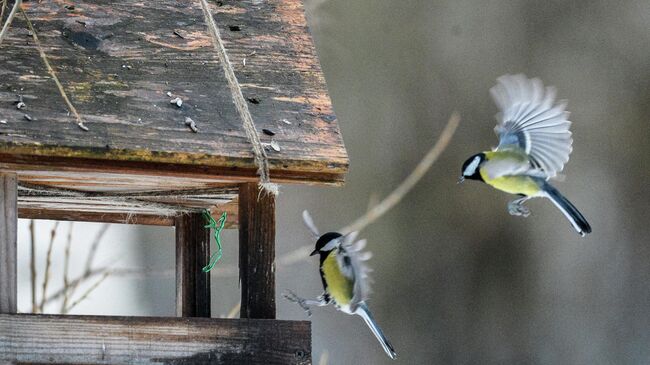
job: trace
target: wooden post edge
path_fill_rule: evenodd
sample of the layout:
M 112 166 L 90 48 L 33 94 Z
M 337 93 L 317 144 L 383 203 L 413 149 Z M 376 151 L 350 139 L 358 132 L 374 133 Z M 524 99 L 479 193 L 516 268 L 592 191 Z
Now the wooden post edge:
M 210 231 L 204 227 L 206 223 L 202 213 L 189 213 L 178 216 L 175 221 L 176 267 L 176 309 L 178 317 L 204 317 L 209 318 L 211 314 L 210 273 L 206 273 L 201 270 L 208 262 L 210 258 Z
M 271 319 L 276 317 L 275 288 L 275 197 L 260 191 L 258 185 L 249 183 L 240 185 L 239 198 L 239 263 L 241 290 L 241 309 L 240 314 L 241 318 L 258 318 Z

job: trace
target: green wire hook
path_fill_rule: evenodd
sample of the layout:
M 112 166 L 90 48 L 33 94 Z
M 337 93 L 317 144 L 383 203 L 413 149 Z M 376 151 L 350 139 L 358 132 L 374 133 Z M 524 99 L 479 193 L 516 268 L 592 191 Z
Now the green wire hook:
M 211 256 L 209 264 L 202 268 L 202 271 L 207 273 L 213 269 L 217 262 L 221 259 L 222 255 L 221 232 L 224 228 L 227 217 L 227 213 L 224 211 L 218 221 L 215 220 L 210 213 L 207 209 L 202 212 L 204 216 L 209 223 L 203 227 L 208 228 L 214 229 L 214 236 L 217 246 L 217 251 Z

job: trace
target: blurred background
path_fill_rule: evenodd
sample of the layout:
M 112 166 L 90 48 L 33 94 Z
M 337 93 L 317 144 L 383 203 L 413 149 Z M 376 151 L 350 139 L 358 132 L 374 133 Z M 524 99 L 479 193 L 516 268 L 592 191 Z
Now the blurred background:
M 373 254 L 374 284 L 369 306 L 400 355 L 396 362 L 390 361 L 360 318 L 347 316 L 330 307 L 315 311 L 312 320 L 314 363 L 327 350 L 330 364 L 614 364 L 647 364 L 650 359 L 650 241 L 646 228 L 650 220 L 650 125 L 650 2 L 645 0 L 609 1 L 471 1 L 305 0 L 308 19 L 352 163 L 344 188 L 283 186 L 278 203 L 277 257 L 311 242 L 299 213 L 308 208 L 322 231 L 339 229 L 365 212 L 373 196 L 382 198 L 398 185 L 434 143 L 452 111 L 458 109 L 463 120 L 448 150 L 402 203 L 363 233 Z M 475 182 L 456 185 L 462 162 L 471 155 L 494 146 L 495 107 L 488 92 L 498 75 L 521 72 L 557 87 L 559 99 L 569 99 L 575 149 L 565 170 L 566 180 L 555 185 L 579 207 L 592 224 L 594 233 L 581 239 L 559 211 L 546 200 L 530 201 L 531 217 L 510 217 L 505 206 L 512 197 Z M 71 313 L 88 313 L 174 316 L 174 239 L 173 229 L 112 225 L 101 240 L 93 267 L 110 266 L 114 272 L 73 309 Z M 307 319 L 302 309 L 278 296 L 285 288 L 313 298 L 323 292 L 315 257 L 277 267 L 278 317 L 284 319 Z M 224 257 L 212 274 L 213 316 L 226 316 L 238 302 L 236 230 L 225 232 Z M 29 312 L 29 221 L 21 221 L 19 235 L 19 310 Z M 103 229 L 101 224 L 74 224 L 71 262 L 84 262 L 93 237 Z M 60 223 L 53 248 L 50 294 L 60 289 L 69 224 Z M 36 224 L 38 276 L 41 281 L 53 221 Z M 78 288 L 76 300 L 103 277 L 97 274 Z M 43 310 L 58 313 L 62 302 L 52 299 Z M 69 265 L 70 278 L 83 274 L 83 265 Z

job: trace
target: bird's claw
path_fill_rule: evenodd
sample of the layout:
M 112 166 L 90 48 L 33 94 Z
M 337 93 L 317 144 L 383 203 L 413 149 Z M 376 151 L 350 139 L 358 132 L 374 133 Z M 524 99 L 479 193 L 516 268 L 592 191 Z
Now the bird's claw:
M 513 201 L 508 204 L 508 208 L 509 214 L 516 216 L 520 216 L 527 217 L 530 215 L 530 210 L 526 207 L 523 205 L 523 201 L 516 200 L 514 201 Z
M 290 290 L 286 290 L 282 295 L 286 299 L 297 304 L 305 311 L 309 318 L 313 315 L 312 314 L 310 307 L 306 304 L 306 300 Z

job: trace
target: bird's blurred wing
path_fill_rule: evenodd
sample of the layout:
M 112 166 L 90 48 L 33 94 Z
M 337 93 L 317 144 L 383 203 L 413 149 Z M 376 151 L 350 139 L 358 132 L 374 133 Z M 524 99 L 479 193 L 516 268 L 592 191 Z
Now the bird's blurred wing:
M 353 281 L 353 296 L 350 303 L 351 310 L 355 311 L 360 302 L 367 300 L 370 292 L 370 281 L 369 274 L 372 270 L 367 266 L 366 261 L 370 259 L 372 255 L 368 252 L 362 251 L 366 244 L 366 239 L 354 242 L 354 238 L 350 239 L 346 236 L 339 248 L 337 260 L 342 273 L 347 277 Z M 356 237 L 356 231 L 355 234 L 350 236 Z
M 516 151 L 510 152 L 497 152 L 494 153 L 494 157 L 484 162 L 480 169 L 485 172 L 486 172 L 489 178 L 493 179 L 504 176 L 513 175 L 528 174 L 531 170 L 531 164 L 523 153 L 516 153 Z
M 510 148 L 519 148 L 527 154 L 533 167 L 543 171 L 547 178 L 553 177 L 564 168 L 564 164 L 568 162 L 573 142 L 569 129 L 571 123 L 568 119 L 569 113 L 565 111 L 566 103 L 562 102 L 555 104 L 555 89 L 551 87 L 545 87 L 538 78 L 528 79 L 523 74 L 517 75 L 505 75 L 498 78 L 498 84 L 489 90 L 500 111 L 497 115 L 497 124 L 495 131 L 499 138 L 498 150 Z
M 304 210 L 302 214 L 303 218 L 303 220 L 305 224 L 315 238 L 317 238 L 320 236 L 317 229 L 311 216 L 307 210 Z

